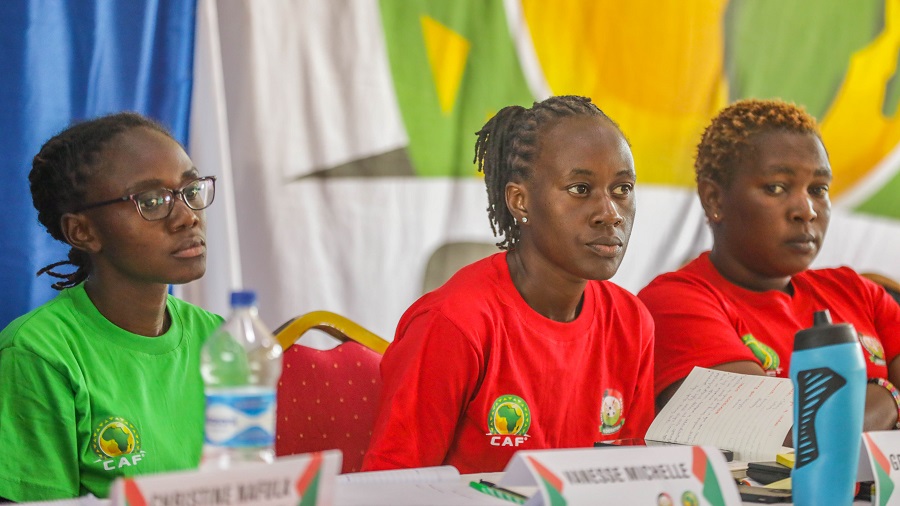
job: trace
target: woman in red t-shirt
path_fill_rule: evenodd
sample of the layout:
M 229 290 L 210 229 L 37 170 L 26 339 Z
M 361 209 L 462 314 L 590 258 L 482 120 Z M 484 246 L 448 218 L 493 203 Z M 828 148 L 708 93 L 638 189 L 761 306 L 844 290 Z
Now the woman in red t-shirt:
M 898 393 L 893 386 L 900 378 L 900 307 L 882 289 L 847 268 L 809 270 L 827 231 L 831 209 L 829 190 L 833 173 L 815 120 L 799 107 L 777 100 L 742 100 L 719 112 L 705 131 L 697 150 L 696 168 L 698 193 L 712 232 L 713 248 L 677 271 L 659 276 L 638 294 L 656 321 L 656 378 L 657 406 L 667 403 L 694 365 L 740 373 L 788 377 L 794 333 L 813 324 L 813 312 L 828 308 L 835 322 L 851 322 L 857 330 L 871 381 L 867 388 L 865 430 L 888 429 L 898 425 Z
M 478 133 L 475 158 L 484 174 L 489 203 L 488 214 L 495 233 L 504 236 L 498 245 L 503 251 L 461 269 L 440 288 L 423 296 L 405 312 L 382 362 L 383 392 L 378 418 L 363 468 L 367 470 L 450 464 L 464 473 L 501 471 L 517 450 L 592 446 L 595 441 L 643 436 L 653 417 L 652 368 L 652 318 L 636 297 L 610 282 L 625 253 L 635 214 L 635 169 L 630 147 L 617 125 L 585 97 L 550 97 L 528 109 L 516 106 L 503 108 Z

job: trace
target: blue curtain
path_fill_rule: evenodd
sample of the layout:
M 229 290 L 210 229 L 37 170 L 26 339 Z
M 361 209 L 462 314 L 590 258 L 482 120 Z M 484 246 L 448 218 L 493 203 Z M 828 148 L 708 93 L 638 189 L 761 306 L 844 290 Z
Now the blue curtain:
M 154 118 L 170 128 L 176 138 L 186 145 L 191 92 L 196 1 L 192 0 L 3 0 L 0 4 L 0 160 L 0 191 L 5 196 L 0 231 L 0 285 L 5 290 L 0 307 L 0 328 L 6 326 L 11 320 L 50 299 L 55 294 L 50 277 L 35 278 L 35 272 L 43 266 L 65 259 L 68 247 L 53 240 L 39 223 L 32 202 L 27 178 L 32 158 L 46 140 L 73 122 L 122 110 L 137 111 Z

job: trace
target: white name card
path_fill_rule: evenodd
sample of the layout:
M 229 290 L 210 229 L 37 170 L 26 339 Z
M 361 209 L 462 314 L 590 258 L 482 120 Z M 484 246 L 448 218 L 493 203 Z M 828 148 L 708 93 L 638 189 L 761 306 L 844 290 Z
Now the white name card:
M 166 473 L 116 479 L 111 491 L 111 506 L 330 506 L 333 501 L 336 477 L 340 469 L 342 459 L 341 452 L 337 450 L 280 458 L 271 464 L 241 464 L 226 470 L 203 470 Z
M 863 446 L 868 458 L 868 467 L 872 472 L 872 477 L 863 476 L 864 464 L 860 463 L 860 470 L 858 474 L 858 479 L 875 479 L 876 491 L 872 504 L 883 506 L 900 505 L 900 431 L 873 431 L 863 433 Z
M 717 506 L 740 505 L 741 501 L 736 486 L 723 455 L 716 448 L 707 446 L 662 446 L 658 447 L 608 448 L 521 451 L 516 453 L 506 468 L 499 485 L 503 487 L 538 486 L 538 492 L 527 502 L 526 506 L 565 504 L 572 506 L 621 503 L 623 497 L 633 504 L 684 504 Z

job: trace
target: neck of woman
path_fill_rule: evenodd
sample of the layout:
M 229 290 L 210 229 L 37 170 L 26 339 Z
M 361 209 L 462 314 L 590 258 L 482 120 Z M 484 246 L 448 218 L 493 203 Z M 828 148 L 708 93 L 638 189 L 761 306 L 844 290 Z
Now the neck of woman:
M 586 280 L 561 274 L 559 270 L 522 250 L 518 249 L 510 251 L 507 257 L 507 263 L 514 286 L 525 301 L 531 308 L 546 318 L 560 322 L 569 322 L 575 320 L 580 313 L 583 303 Z
M 157 283 L 137 285 L 122 283 L 105 283 L 99 278 L 92 276 L 85 281 L 85 289 L 90 299 L 101 314 L 118 327 L 135 334 L 148 337 L 156 337 L 165 333 L 171 325 L 171 319 L 166 308 L 168 289 L 167 285 Z
M 729 282 L 745 289 L 756 292 L 763 292 L 773 290 L 779 291 L 793 295 L 793 289 L 791 282 L 791 276 L 768 276 L 753 271 L 742 264 L 731 255 L 724 254 L 714 246 L 709 255 L 710 260 L 716 270 Z

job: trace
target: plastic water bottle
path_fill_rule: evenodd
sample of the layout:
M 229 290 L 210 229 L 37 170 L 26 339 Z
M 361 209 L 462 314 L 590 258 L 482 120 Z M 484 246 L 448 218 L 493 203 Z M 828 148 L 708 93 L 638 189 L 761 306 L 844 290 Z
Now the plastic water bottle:
M 282 365 L 282 349 L 258 316 L 255 291 L 236 291 L 231 294 L 232 312 L 223 324 L 207 339 L 201 355 L 201 371 L 205 384 L 206 405 L 204 446 L 201 468 L 226 468 L 240 462 L 270 462 L 274 461 L 275 392 Z
M 832 324 L 828 310 L 815 313 L 813 327 L 798 332 L 795 337 L 790 376 L 794 385 L 794 423 L 793 442 L 795 450 L 795 464 L 791 475 L 793 503 L 799 506 L 852 504 L 856 479 L 861 440 L 866 392 L 866 369 L 855 329 L 849 324 Z

